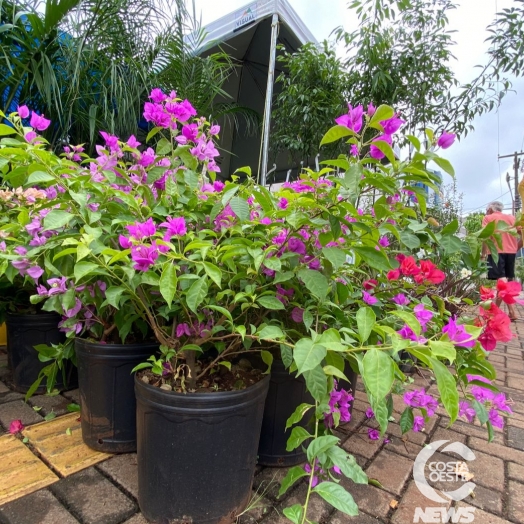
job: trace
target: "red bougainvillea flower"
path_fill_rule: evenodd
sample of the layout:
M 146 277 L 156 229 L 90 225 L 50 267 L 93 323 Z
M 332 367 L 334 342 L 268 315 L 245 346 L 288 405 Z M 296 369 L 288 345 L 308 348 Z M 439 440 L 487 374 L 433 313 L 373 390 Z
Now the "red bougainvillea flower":
M 378 281 L 374 279 L 370 279 L 363 282 L 363 288 L 367 291 L 368 291 L 375 288 L 378 284 Z
M 433 284 L 438 284 L 442 282 L 445 278 L 445 274 L 434 265 L 431 261 L 427 260 L 422 260 L 420 263 L 420 273 L 416 274 L 414 278 L 417 283 L 427 282 Z
M 16 419 L 18 420 L 13 420 L 10 424 L 9 431 L 11 434 L 15 434 L 20 432 L 24 429 L 24 425 L 20 419 Z
M 418 274 L 421 270 L 417 265 L 413 257 L 409 256 L 410 257 L 406 257 L 401 261 L 400 268 L 401 273 L 405 276 L 413 276 Z
M 485 309 L 484 307 L 480 307 L 480 316 L 484 319 L 485 327 L 483 334 L 479 338 L 479 340 L 485 349 L 489 351 L 493 349 L 489 349 L 487 348 L 493 346 L 493 339 L 502 342 L 510 342 L 514 336 L 510 327 L 511 322 L 509 317 L 492 302 L 489 309 Z M 488 347 L 483 344 L 486 343 Z
M 395 270 L 390 270 L 387 274 L 387 279 L 390 281 L 394 281 L 399 279 L 400 277 L 400 269 L 393 269 Z
M 497 287 L 498 297 L 507 304 L 513 304 L 517 302 L 516 298 L 520 294 L 522 289 L 520 283 L 513 281 L 507 281 L 503 279 L 499 279 L 497 282 Z
M 486 301 L 495 298 L 495 290 L 487 287 L 481 286 L 479 291 L 480 293 L 480 297 L 482 301 Z
M 484 331 L 478 338 L 478 340 L 484 349 L 484 350 L 488 351 L 492 351 L 495 349 L 497 342 L 492 333 L 490 332 Z

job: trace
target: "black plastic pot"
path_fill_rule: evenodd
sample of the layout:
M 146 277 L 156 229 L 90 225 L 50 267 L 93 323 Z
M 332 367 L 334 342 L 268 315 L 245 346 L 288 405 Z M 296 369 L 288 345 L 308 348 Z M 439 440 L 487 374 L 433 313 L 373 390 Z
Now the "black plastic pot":
M 258 451 L 258 464 L 266 466 L 279 467 L 286 467 L 300 464 L 306 460 L 306 456 L 300 447 L 290 452 L 286 451 L 287 441 L 291 433 L 291 429 L 285 430 L 287 420 L 299 405 L 303 403 L 315 403 L 312 397 L 307 391 L 304 376 L 294 377 L 285 367 L 282 361 L 275 359 L 272 365 L 270 383 L 264 409 L 264 414 Z M 305 428 L 309 419 L 306 415 L 299 424 Z
M 33 347 L 42 344 L 46 345 L 63 343 L 66 337 L 64 333 L 59 330 L 58 325 L 62 317 L 54 313 L 39 313 L 35 314 L 18 315 L 8 314 L 6 318 L 6 323 L 8 358 L 8 363 L 13 373 L 13 383 L 15 390 L 26 393 L 38 377 L 41 370 L 49 364 L 49 362 L 41 362 L 38 357 L 38 353 Z M 76 369 L 73 364 L 66 365 L 66 381 L 64 382 L 61 371 L 57 374 L 55 387 L 60 390 L 76 387 L 77 383 Z M 46 388 L 45 378 L 36 392 L 43 393 Z
M 178 522 L 191 522 L 195 524 L 209 524 L 234 522 L 236 516 L 245 508 L 250 498 L 265 400 L 269 384 L 269 375 L 245 390 L 238 391 L 182 394 L 154 387 L 135 378 L 135 389 L 137 400 L 137 436 L 138 498 L 140 509 L 147 520 L 157 523 Z
M 78 338 L 75 342 L 78 369 L 81 412 L 82 437 L 85 444 L 98 451 L 113 453 L 136 452 L 136 403 L 134 391 L 134 377 L 131 371 L 138 364 L 145 361 L 158 350 L 158 343 L 136 344 L 106 344 L 94 343 Z

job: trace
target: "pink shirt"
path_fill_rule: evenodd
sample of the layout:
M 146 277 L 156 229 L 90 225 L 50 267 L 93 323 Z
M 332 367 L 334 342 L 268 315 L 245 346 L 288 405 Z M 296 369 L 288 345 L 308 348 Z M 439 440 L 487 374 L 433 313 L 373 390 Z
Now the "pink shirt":
M 508 253 L 512 254 L 517 252 L 518 243 L 518 239 L 514 236 L 507 232 L 501 232 L 496 229 L 495 232 L 499 232 L 501 234 L 502 244 L 502 249 L 497 246 L 498 252 L 501 253 Z M 514 226 L 515 222 L 515 216 L 509 215 L 499 212 L 494 212 L 489 215 L 487 215 L 483 218 L 482 225 L 483 227 L 489 223 L 493 221 L 502 221 L 506 223 L 510 226 Z

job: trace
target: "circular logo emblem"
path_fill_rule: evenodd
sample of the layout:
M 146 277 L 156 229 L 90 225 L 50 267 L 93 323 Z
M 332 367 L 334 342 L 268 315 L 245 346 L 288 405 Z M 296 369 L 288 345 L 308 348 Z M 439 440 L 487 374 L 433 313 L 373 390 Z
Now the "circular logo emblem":
M 431 443 L 420 451 L 414 463 L 413 473 L 414 479 L 418 489 L 425 497 L 435 502 L 442 503 L 448 502 L 445 498 L 441 497 L 434 488 L 430 486 L 426 478 L 425 472 L 427 464 L 430 472 L 429 476 L 431 481 L 444 481 L 457 480 L 464 477 L 468 479 L 469 475 L 466 464 L 462 462 L 453 461 L 445 462 L 428 462 L 435 452 L 442 446 L 451 441 L 447 440 L 440 440 Z M 454 452 L 467 461 L 475 460 L 475 455 L 471 449 L 462 443 L 457 442 L 453 442 L 440 450 L 443 452 Z M 468 481 L 459 488 L 452 492 L 442 491 L 443 495 L 452 500 L 459 501 L 467 497 L 475 489 L 475 483 Z

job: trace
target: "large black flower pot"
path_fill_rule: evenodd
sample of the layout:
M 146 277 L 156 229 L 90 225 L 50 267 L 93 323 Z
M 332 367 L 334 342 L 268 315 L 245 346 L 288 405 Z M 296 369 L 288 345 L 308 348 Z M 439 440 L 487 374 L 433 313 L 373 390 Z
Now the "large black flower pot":
M 287 420 L 301 403 L 307 403 L 314 404 L 314 400 L 307 390 L 305 380 L 303 376 L 296 377 L 287 370 L 281 360 L 276 359 L 272 362 L 270 384 L 265 404 L 258 453 L 258 464 L 266 466 L 279 467 L 286 467 L 299 464 L 307 460 L 301 446 L 290 452 L 286 451 L 287 441 L 291 433 L 291 428 L 285 430 Z M 299 424 L 306 428 L 309 418 L 306 414 Z
M 136 344 L 106 344 L 94 343 L 81 339 L 76 339 L 75 344 L 77 359 L 80 397 L 82 437 L 85 444 L 98 451 L 113 453 L 136 452 L 136 403 L 134 391 L 134 377 L 131 371 L 138 364 L 145 361 L 158 350 L 158 343 Z
M 178 393 L 154 387 L 136 378 L 135 389 L 137 400 L 137 451 L 138 473 L 138 500 L 141 511 L 147 520 L 157 523 L 180 522 L 191 522 L 195 524 L 209 524 L 234 522 L 236 516 L 245 508 L 250 498 L 265 400 L 270 378 L 266 376 L 256 384 L 244 390 L 223 392 Z
M 61 317 L 54 313 L 38 313 L 21 315 L 7 314 L 6 319 L 6 324 L 8 359 L 9 366 L 12 371 L 14 388 L 18 391 L 26 393 L 37 379 L 42 369 L 51 363 L 49 362 L 41 362 L 38 357 L 38 353 L 33 347 L 42 344 L 47 345 L 65 343 L 65 333 L 61 332 L 58 327 Z M 55 387 L 60 390 L 76 387 L 77 383 L 76 369 L 74 365 L 68 362 L 65 366 L 65 382 L 61 370 L 57 374 Z M 45 377 L 36 393 L 43 393 L 46 388 Z

